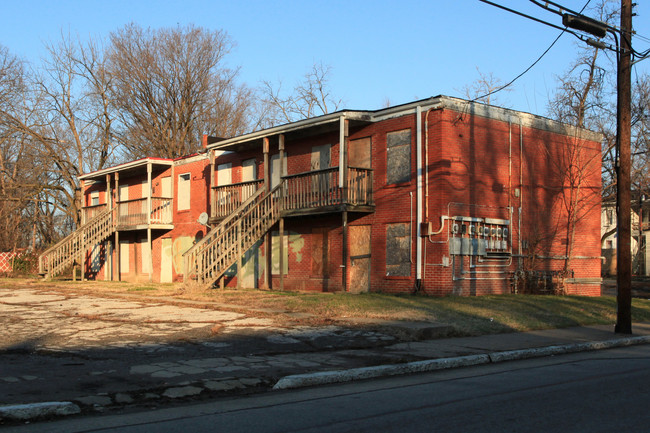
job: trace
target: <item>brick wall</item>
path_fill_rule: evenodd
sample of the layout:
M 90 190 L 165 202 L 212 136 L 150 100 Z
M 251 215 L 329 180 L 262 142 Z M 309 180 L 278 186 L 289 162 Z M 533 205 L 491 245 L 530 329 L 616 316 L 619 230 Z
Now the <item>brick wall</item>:
M 416 119 L 414 113 L 351 129 L 349 140 L 371 136 L 376 212 L 371 214 L 349 214 L 349 226 L 369 225 L 371 229 L 370 290 L 393 293 L 412 292 L 416 287 L 416 245 L 421 242 L 424 258 L 420 290 L 433 295 L 478 295 L 494 293 L 508 293 L 512 290 L 514 273 L 520 267 L 533 272 L 560 271 L 565 266 L 568 247 L 573 258 L 567 265 L 573 278 L 566 288 L 569 293 L 596 295 L 600 293 L 599 285 L 594 279 L 600 276 L 599 226 L 600 210 L 600 144 L 527 126 L 521 128 L 517 116 L 508 122 L 445 109 L 422 113 L 428 124 L 428 133 L 423 138 L 428 163 L 425 175 L 428 183 L 425 221 L 441 234 L 418 238 L 415 222 L 416 204 Z M 285 289 L 308 290 L 341 290 L 342 269 L 350 269 L 352 262 L 342 263 L 342 244 L 341 214 L 324 217 L 286 218 L 285 228 L 290 233 L 288 272 L 284 279 Z M 459 216 L 508 220 L 507 256 L 479 262 L 477 257 L 452 256 L 449 249 L 450 221 L 440 222 L 442 217 Z M 387 160 L 386 133 L 403 130 L 411 130 L 410 181 L 387 186 Z M 288 174 L 309 171 L 312 145 L 331 144 L 331 166 L 338 166 L 338 131 L 306 139 L 286 142 Z M 408 229 L 411 265 L 407 276 L 387 276 L 387 226 L 403 222 Z M 312 256 L 315 246 L 314 229 L 327 227 L 328 271 L 326 279 L 312 275 Z M 234 154 L 221 157 L 219 161 L 233 161 L 233 182 L 237 182 L 236 174 L 239 161 L 254 156 L 254 151 L 240 155 Z M 571 202 L 571 187 L 580 183 L 580 196 L 576 202 Z M 575 232 L 567 229 L 570 214 L 575 217 Z M 258 274 L 257 284 L 262 284 L 263 268 Z M 570 175 L 568 167 L 580 167 Z M 263 172 L 260 164 L 259 178 Z

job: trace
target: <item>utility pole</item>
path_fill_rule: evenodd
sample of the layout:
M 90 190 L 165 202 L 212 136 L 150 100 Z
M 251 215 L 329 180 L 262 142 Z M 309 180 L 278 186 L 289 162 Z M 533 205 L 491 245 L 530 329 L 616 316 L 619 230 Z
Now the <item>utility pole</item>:
M 632 334 L 631 321 L 631 247 L 630 243 L 631 235 L 631 131 L 631 48 L 632 26 L 632 0 L 621 0 L 620 32 L 621 40 L 618 56 L 617 81 L 617 145 L 618 151 L 617 174 L 617 320 L 615 327 L 615 333 Z
M 632 0 L 621 0 L 620 28 L 616 29 L 604 23 L 567 9 L 551 0 L 543 2 L 533 2 L 562 16 L 562 22 L 564 26 L 594 35 L 600 39 L 610 32 L 620 34 L 620 46 L 617 42 L 617 132 L 616 145 L 618 157 L 616 164 L 617 188 L 617 322 L 615 328 L 616 333 L 631 334 L 631 279 L 632 273 L 631 234 L 631 57 L 632 53 L 631 40 L 633 32 L 632 26 L 633 6 Z M 487 0 L 480 1 L 557 28 L 559 27 Z M 598 40 L 579 38 L 590 45 L 602 49 L 609 47 Z M 557 12 L 552 8 L 558 8 Z

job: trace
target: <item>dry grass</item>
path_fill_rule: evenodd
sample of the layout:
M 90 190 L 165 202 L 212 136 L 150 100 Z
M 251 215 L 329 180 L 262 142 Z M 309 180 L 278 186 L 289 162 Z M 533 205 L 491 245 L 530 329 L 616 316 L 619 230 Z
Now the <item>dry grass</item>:
M 210 289 L 197 285 L 106 282 L 44 282 L 39 280 L 17 279 L 0 279 L 0 287 L 33 287 L 41 290 L 54 291 L 71 296 L 79 294 L 92 294 L 98 296 L 126 296 L 137 299 L 154 299 L 171 303 L 181 303 L 185 300 L 195 301 L 207 308 L 215 308 L 244 312 L 257 316 L 271 316 L 295 322 L 296 318 L 289 318 L 286 313 L 309 313 L 311 318 L 301 319 L 301 323 L 319 325 L 342 321 L 353 318 L 372 318 L 394 320 L 418 320 L 451 324 L 457 331 L 458 335 L 472 335 L 598 324 L 614 324 L 616 319 L 616 305 L 614 297 L 596 297 L 511 295 L 473 297 L 453 297 L 433 298 L 420 296 L 372 294 L 353 295 L 345 293 L 303 293 L 254 290 Z M 650 321 L 650 300 L 633 299 L 633 321 Z

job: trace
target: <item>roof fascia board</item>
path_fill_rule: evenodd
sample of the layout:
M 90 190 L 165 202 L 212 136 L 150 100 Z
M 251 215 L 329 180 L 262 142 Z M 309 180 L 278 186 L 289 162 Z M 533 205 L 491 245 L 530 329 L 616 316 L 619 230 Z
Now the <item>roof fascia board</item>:
M 149 163 L 152 163 L 154 165 L 167 166 L 171 167 L 174 161 L 163 159 L 143 158 L 103 169 L 88 173 L 78 176 L 78 180 L 84 180 L 88 179 L 97 178 L 104 175 L 114 173 L 131 169 L 136 168 L 141 166 L 145 166 Z
M 460 113 L 464 113 L 506 122 L 520 123 L 525 127 L 536 129 L 592 141 L 600 143 L 603 139 L 603 135 L 600 133 L 555 121 L 551 119 L 528 113 L 490 105 L 445 96 L 440 98 L 444 107 Z
M 321 116 L 302 120 L 258 131 L 243 135 L 230 138 L 208 146 L 207 149 L 212 150 L 218 150 L 229 147 L 233 145 L 252 141 L 280 134 L 283 134 L 339 121 L 342 116 L 349 120 L 370 120 L 371 114 L 366 111 L 340 111 Z

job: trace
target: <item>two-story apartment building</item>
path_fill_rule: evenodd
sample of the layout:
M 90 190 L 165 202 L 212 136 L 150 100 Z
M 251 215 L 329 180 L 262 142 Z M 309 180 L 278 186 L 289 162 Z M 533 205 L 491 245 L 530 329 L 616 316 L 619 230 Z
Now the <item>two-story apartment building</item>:
M 600 290 L 600 135 L 574 128 L 538 116 L 449 97 L 440 96 L 389 108 L 369 111 L 346 110 L 246 134 L 209 144 L 206 155 L 194 156 L 204 165 L 189 176 L 195 183 L 187 219 L 182 221 L 178 201 L 187 200 L 180 190 L 183 161 L 164 161 L 170 167 L 156 169 L 153 159 L 142 160 L 137 164 L 151 164 L 151 179 L 138 195 L 132 195 L 152 204 L 167 173 L 172 179 L 172 227 L 141 226 L 132 233 L 117 229 L 111 244 L 99 248 L 100 260 L 86 262 L 114 273 L 128 242 L 130 267 L 120 266 L 120 278 L 148 276 L 154 280 L 168 281 L 160 255 L 172 245 L 173 270 L 171 278 L 242 287 L 268 287 L 282 290 L 420 292 L 435 295 L 475 295 L 516 291 L 530 274 L 562 275 L 568 293 L 598 295 Z M 98 182 L 98 203 L 102 203 L 102 191 L 119 198 L 115 177 L 127 178 L 118 167 L 82 176 L 83 180 Z M 195 221 L 203 211 L 209 214 L 206 227 Z M 101 251 L 117 263 L 101 260 Z M 89 185 L 85 196 L 97 194 Z

